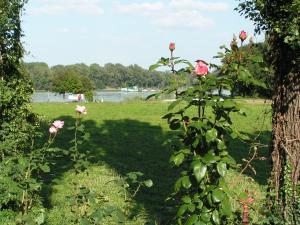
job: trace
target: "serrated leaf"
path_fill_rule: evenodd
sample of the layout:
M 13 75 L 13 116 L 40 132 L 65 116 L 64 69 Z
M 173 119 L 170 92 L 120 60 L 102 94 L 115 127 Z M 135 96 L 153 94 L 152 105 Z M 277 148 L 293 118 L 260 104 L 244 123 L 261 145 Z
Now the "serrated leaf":
M 223 177 L 225 176 L 227 172 L 227 168 L 226 163 L 223 162 L 219 162 L 217 165 L 217 170 L 219 174 Z

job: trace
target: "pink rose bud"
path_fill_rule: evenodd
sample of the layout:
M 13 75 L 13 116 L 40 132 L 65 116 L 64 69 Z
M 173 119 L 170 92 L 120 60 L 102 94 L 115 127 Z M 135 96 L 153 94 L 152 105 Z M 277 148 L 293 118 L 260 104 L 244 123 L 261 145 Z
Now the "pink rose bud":
M 78 112 L 80 114 L 87 114 L 87 110 L 85 106 L 81 106 L 77 105 L 76 108 L 76 112 Z
M 239 37 L 242 42 L 246 40 L 247 36 L 247 33 L 245 31 L 241 31 Z
M 169 47 L 170 51 L 174 51 L 175 49 L 175 43 L 173 42 L 172 41 L 169 45 Z
M 202 76 L 207 74 L 208 72 L 208 68 L 207 64 L 204 61 L 200 60 L 195 61 L 197 62 L 196 67 L 195 65 L 195 69 L 194 71 L 196 75 L 198 75 Z
M 64 125 L 64 121 L 59 120 L 55 120 L 57 121 L 54 121 L 52 125 L 56 128 L 59 129 L 61 129 Z
M 52 126 L 49 128 L 49 132 L 50 134 L 57 133 L 58 129 L 56 127 Z

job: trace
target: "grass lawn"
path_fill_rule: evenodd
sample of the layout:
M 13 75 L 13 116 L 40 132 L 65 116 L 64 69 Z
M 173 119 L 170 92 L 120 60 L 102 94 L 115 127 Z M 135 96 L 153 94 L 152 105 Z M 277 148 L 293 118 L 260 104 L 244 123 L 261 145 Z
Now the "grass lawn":
M 130 101 L 123 103 L 93 103 L 85 104 L 88 109 L 88 114 L 84 116 L 84 123 L 87 132 L 91 134 L 90 141 L 82 146 L 82 151 L 89 151 L 89 158 L 91 165 L 88 170 L 88 175 L 84 174 L 76 175 L 71 170 L 72 166 L 67 157 L 52 157 L 52 169 L 43 188 L 44 204 L 48 208 L 47 217 L 48 224 L 55 225 L 70 225 L 73 215 L 70 207 L 66 200 L 66 196 L 74 193 L 73 182 L 81 183 L 89 187 L 95 192 L 105 198 L 105 202 L 100 204 L 99 208 L 110 205 L 118 207 L 123 210 L 128 208 L 129 219 L 126 224 L 133 224 L 140 225 L 155 220 L 160 224 L 167 224 L 170 217 L 170 209 L 164 201 L 172 191 L 176 176 L 176 172 L 169 166 L 170 147 L 166 141 L 176 133 L 170 131 L 166 122 L 160 118 L 166 113 L 169 103 L 155 102 Z M 270 114 L 264 115 L 265 112 L 270 110 L 270 105 L 262 102 L 250 103 L 239 100 L 248 117 L 233 116 L 234 124 L 239 130 L 248 133 L 253 139 L 258 135 L 257 141 L 265 144 L 269 143 L 271 125 Z M 66 128 L 74 126 L 75 108 L 76 104 L 70 103 L 32 103 L 33 111 L 44 116 L 48 120 L 60 119 L 65 121 L 65 127 L 61 130 L 56 139 L 55 146 L 65 149 L 70 148 L 74 133 Z M 249 176 L 240 175 L 235 172 L 231 172 L 228 177 L 228 182 L 234 191 L 239 193 L 247 189 L 254 191 L 257 207 L 264 198 L 264 190 L 269 172 L 268 161 L 255 160 L 254 164 L 256 176 L 250 171 L 246 171 Z M 151 189 L 142 189 L 131 201 L 124 203 L 125 194 L 122 184 L 125 174 L 133 171 L 141 171 L 145 178 L 153 179 L 154 185 Z M 236 141 L 230 141 L 230 152 L 238 163 L 243 163 L 242 158 L 248 158 L 249 148 L 246 144 Z M 106 220 L 103 224 L 113 225 L 119 223 L 114 218 Z M 267 156 L 267 148 L 261 148 L 259 156 Z M 235 208 L 241 208 L 235 196 L 232 202 Z M 259 220 L 259 214 L 255 212 L 255 220 Z

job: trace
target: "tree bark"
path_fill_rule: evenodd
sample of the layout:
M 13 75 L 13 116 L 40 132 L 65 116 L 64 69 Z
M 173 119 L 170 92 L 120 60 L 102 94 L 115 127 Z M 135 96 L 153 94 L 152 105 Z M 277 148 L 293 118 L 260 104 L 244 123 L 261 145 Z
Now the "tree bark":
M 275 90 L 273 100 L 272 134 L 273 138 L 271 153 L 273 166 L 272 175 L 272 181 L 275 191 L 276 201 L 279 205 L 285 218 L 287 215 L 287 208 L 294 204 L 297 198 L 296 185 L 299 184 L 300 166 L 300 84 L 299 49 L 292 49 L 289 45 L 285 44 L 283 40 L 275 36 L 270 37 L 270 42 L 272 49 L 272 59 L 274 60 L 273 65 L 275 65 Z M 291 191 L 288 193 L 285 187 L 290 187 Z

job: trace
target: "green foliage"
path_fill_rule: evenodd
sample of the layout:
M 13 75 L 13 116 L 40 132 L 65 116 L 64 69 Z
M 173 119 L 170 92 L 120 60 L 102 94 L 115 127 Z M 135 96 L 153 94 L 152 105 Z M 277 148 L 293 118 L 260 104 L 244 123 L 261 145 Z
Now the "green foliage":
M 227 76 L 231 81 L 231 83 L 226 82 L 222 83 L 218 86 L 218 88 L 220 94 L 222 89 L 229 89 L 232 96 L 238 95 L 243 96 L 251 96 L 259 94 L 264 97 L 270 97 L 271 93 L 272 81 L 271 82 L 272 75 L 270 72 L 269 65 L 265 62 L 264 58 L 263 51 L 266 47 L 263 45 L 255 45 L 251 38 L 248 45 L 244 45 L 243 41 L 238 47 L 237 39 L 234 35 L 231 45 L 231 49 L 221 46 L 222 52 L 218 52 L 218 55 L 214 58 L 220 58 L 223 64 L 221 66 L 213 65 L 215 67 L 217 76 Z
M 282 0 L 274 1 L 261 0 L 257 1 L 251 0 L 241 0 L 237 9 L 241 14 L 255 22 L 257 26 L 256 32 L 266 31 L 267 40 L 270 47 L 267 53 L 274 69 L 274 86 L 273 123 L 274 127 L 273 132 L 272 151 L 273 171 L 271 179 L 270 190 L 271 208 L 274 213 L 273 218 L 280 220 L 286 224 L 298 224 L 297 218 L 299 217 L 297 202 L 299 195 L 297 188 L 299 181 L 299 168 L 294 162 L 294 158 L 299 157 L 298 147 L 293 145 L 285 146 L 286 133 L 292 136 L 298 135 L 294 128 L 288 126 L 282 125 L 282 118 L 297 118 L 291 120 L 287 119 L 285 123 L 298 124 L 299 120 L 298 112 L 294 112 L 293 108 L 299 108 L 299 90 L 300 52 L 300 37 L 299 33 L 300 21 L 299 13 L 300 9 L 300 0 L 290 0 L 286 1 Z M 291 151 L 294 153 L 291 157 L 286 155 Z M 296 211 L 292 210 L 291 207 L 295 207 Z M 272 193 L 273 188 L 276 193 Z
M 33 141 L 36 131 L 37 120 L 35 115 L 31 111 L 29 104 L 33 90 L 32 85 L 25 73 L 21 63 L 21 59 L 24 53 L 21 43 L 22 30 L 20 24 L 22 9 L 26 1 L 18 0 L 6 1 L 8 0 L 1 0 L 0 3 L 0 169 L 0 188 L 1 192 L 0 197 L 0 205 L 1 215 L 7 215 L 7 218 L 1 218 L 4 224 L 40 224 L 44 221 L 39 216 L 41 203 L 38 195 L 41 185 L 34 175 L 42 171 L 41 167 L 45 168 L 40 159 L 43 151 L 40 148 L 34 149 L 33 145 Z
M 265 30 L 270 34 L 274 33 L 280 37 L 283 41 L 294 49 L 298 49 L 300 46 L 300 37 L 299 33 L 300 21 L 299 13 L 300 9 L 300 0 L 291 0 L 287 1 L 283 0 L 273 0 L 269 1 L 263 0 L 256 1 L 250 0 L 238 0 L 241 2 L 237 9 L 241 14 L 248 18 L 248 17 L 255 22 L 256 26 L 256 31 L 259 32 Z
M 231 113 L 238 113 L 243 114 L 235 101 L 231 99 L 226 99 L 212 94 L 214 90 L 225 86 L 235 90 L 235 86 L 237 81 L 245 84 L 250 83 L 254 85 L 261 85 L 253 77 L 246 68 L 242 66 L 241 60 L 241 52 L 231 51 L 226 48 L 225 54 L 220 53 L 224 62 L 230 58 L 230 61 L 223 65 L 219 70 L 219 76 L 214 76 L 210 75 L 204 76 L 200 75 L 196 76 L 192 86 L 184 88 L 180 78 L 185 76 L 189 73 L 193 73 L 193 67 L 191 63 L 173 56 L 171 51 L 171 58 L 161 58 L 158 63 L 150 66 L 150 71 L 161 66 L 170 66 L 174 76 L 174 84 L 169 89 L 165 89 L 162 93 L 174 93 L 177 99 L 167 107 L 170 112 L 163 117 L 169 122 L 170 129 L 179 131 L 173 146 L 174 150 L 169 162 L 180 169 L 180 177 L 175 183 L 173 197 L 178 206 L 177 213 L 177 220 L 178 224 L 232 224 L 235 218 L 231 208 L 229 196 L 229 190 L 225 178 L 229 169 L 236 166 L 235 160 L 230 156 L 227 150 L 228 143 L 226 143 L 225 136 L 229 136 L 233 139 L 237 138 L 246 139 L 246 137 L 233 128 L 231 117 Z M 192 109 L 197 112 L 194 116 L 187 112 Z M 176 69 L 180 64 L 186 66 L 180 69 Z M 207 113 L 212 110 L 212 114 Z
M 61 69 L 63 70 L 58 70 L 54 76 L 52 84 L 52 91 L 62 94 L 69 93 L 85 93 L 85 92 L 93 90 L 93 86 L 91 82 L 88 78 L 84 77 L 82 77 L 78 74 L 71 70 L 67 69 Z
M 35 63 L 25 63 L 24 65 L 30 76 L 33 82 L 35 90 L 48 90 L 51 88 L 53 80 L 53 76 L 55 77 L 60 71 L 65 70 L 78 75 L 84 79 L 88 79 L 92 81 L 93 86 L 97 89 L 112 88 L 129 87 L 136 86 L 146 88 L 161 88 L 169 85 L 170 81 L 170 73 L 164 72 L 160 72 L 154 71 L 150 72 L 137 65 L 124 66 L 120 64 L 113 64 L 109 63 L 102 66 L 96 64 L 92 64 L 88 66 L 84 64 L 76 64 L 64 66 L 61 65 L 53 66 L 50 69 L 46 63 L 33 62 Z M 82 85 L 85 85 L 84 81 Z M 84 88 L 87 90 L 89 88 Z

